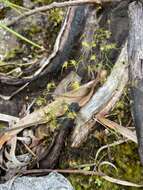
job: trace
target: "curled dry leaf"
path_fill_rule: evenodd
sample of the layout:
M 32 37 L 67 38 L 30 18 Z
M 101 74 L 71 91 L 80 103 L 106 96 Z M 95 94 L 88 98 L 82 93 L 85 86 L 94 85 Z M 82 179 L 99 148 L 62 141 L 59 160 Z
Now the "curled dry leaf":
M 119 133 L 123 136 L 132 141 L 136 143 L 137 143 L 137 137 L 135 131 L 132 131 L 127 128 L 122 126 L 118 124 L 117 123 L 105 118 L 106 117 L 102 117 L 98 116 L 97 120 L 102 124 L 105 126 L 109 127 L 109 128 L 114 130 Z
M 112 183 L 114 183 L 120 185 L 132 187 L 136 187 L 139 188 L 143 187 L 143 185 L 142 184 L 138 184 L 123 180 L 118 179 L 105 175 L 106 176 L 102 176 L 102 178 Z
M 118 141 L 111 143 L 113 144 L 108 144 L 101 147 L 100 147 L 96 153 L 95 160 L 96 163 L 98 159 L 100 153 L 107 148 L 111 147 L 122 144 L 128 141 L 129 140 L 120 140 Z
M 117 179 L 113 177 L 111 177 L 107 175 L 103 172 L 101 170 L 101 166 L 106 165 L 108 165 L 112 167 L 117 171 L 118 171 L 117 167 L 113 164 L 107 161 L 104 161 L 100 163 L 98 168 L 98 172 L 104 175 L 101 176 L 101 177 L 106 180 L 112 183 L 125 186 L 133 187 L 137 187 L 138 188 L 143 187 L 143 184 L 138 184 L 131 182 L 119 179 Z
M 10 164 L 14 164 L 12 165 L 16 167 L 21 167 L 26 165 L 28 164 L 24 162 L 20 162 L 17 158 L 16 155 L 15 151 L 16 152 L 17 139 L 16 135 L 11 141 L 10 143 L 9 141 L 10 147 L 10 152 L 7 151 L 5 147 L 5 152 L 4 150 L 5 153 L 5 157 L 8 158 L 6 159 L 12 163 Z

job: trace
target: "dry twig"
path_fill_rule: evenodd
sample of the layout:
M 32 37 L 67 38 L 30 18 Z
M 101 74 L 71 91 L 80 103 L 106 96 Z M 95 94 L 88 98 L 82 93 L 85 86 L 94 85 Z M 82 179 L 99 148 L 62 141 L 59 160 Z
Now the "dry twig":
M 110 182 L 121 185 L 125 186 L 134 187 L 143 187 L 143 185 L 138 184 L 127 181 L 125 181 L 117 179 L 110 177 L 99 171 L 98 172 L 92 171 L 79 170 L 65 169 L 66 170 L 58 169 L 53 170 L 51 169 L 36 169 L 32 170 L 22 171 L 23 176 L 24 175 L 35 174 L 46 174 L 52 172 L 56 172 L 68 174 L 76 174 L 89 175 L 93 176 L 94 175 L 100 176 L 104 179 Z
M 18 21 L 28 16 L 30 16 L 39 12 L 44 12 L 54 8 L 62 8 L 64 7 L 75 6 L 89 4 L 99 4 L 111 2 L 113 1 L 117 2 L 120 0 L 77 0 L 79 1 L 74 0 L 72 1 L 58 2 L 54 2 L 49 5 L 36 8 L 27 12 L 26 13 L 21 15 L 17 17 L 11 21 L 7 22 L 6 26 L 10 26 L 14 24 Z

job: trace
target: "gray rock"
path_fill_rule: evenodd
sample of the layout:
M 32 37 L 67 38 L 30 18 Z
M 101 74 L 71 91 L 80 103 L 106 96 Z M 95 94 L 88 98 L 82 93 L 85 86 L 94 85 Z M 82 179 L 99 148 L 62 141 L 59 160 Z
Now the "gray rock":
M 63 176 L 62 175 L 55 172 L 53 172 L 49 174 L 49 175 L 41 177 L 18 177 L 13 181 L 9 181 L 4 184 L 1 184 L 0 186 L 0 190 L 34 190 L 74 190 L 69 181 Z

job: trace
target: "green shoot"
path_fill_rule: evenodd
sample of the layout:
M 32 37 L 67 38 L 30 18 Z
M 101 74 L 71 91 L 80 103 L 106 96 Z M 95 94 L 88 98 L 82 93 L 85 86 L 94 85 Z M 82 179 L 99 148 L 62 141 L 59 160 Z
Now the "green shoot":
M 29 11 L 29 9 L 24 7 L 11 2 L 7 0 L 0 0 L 0 2 L 4 3 L 4 4 L 12 9 L 13 9 L 17 12 L 19 12 L 18 8 L 19 9 L 25 11 Z
M 6 26 L 2 23 L 0 23 L 0 28 L 2 28 L 7 31 L 11 33 L 22 40 L 30 44 L 35 47 L 43 50 L 44 48 L 44 47 L 37 44 L 38 43 L 33 42 L 20 34 Z

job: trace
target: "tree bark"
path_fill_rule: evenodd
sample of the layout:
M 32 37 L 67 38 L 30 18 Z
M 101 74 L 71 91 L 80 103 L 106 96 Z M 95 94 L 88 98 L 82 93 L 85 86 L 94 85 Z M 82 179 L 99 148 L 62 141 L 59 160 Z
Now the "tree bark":
M 129 5 L 129 14 L 130 28 L 129 32 L 128 49 L 128 59 L 130 67 L 129 71 L 131 84 L 130 91 L 131 89 L 131 101 L 132 111 L 134 122 L 135 124 L 139 147 L 139 152 L 142 165 L 143 163 L 143 5 L 139 0 L 138 2 L 134 2 Z

